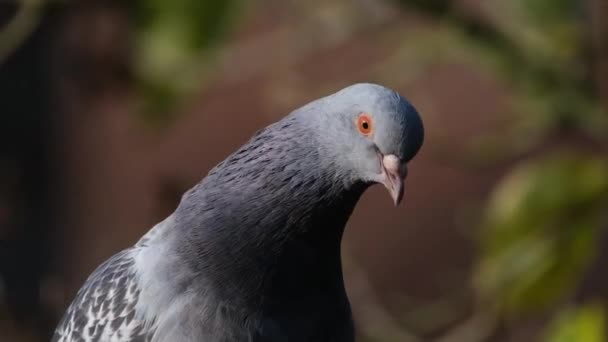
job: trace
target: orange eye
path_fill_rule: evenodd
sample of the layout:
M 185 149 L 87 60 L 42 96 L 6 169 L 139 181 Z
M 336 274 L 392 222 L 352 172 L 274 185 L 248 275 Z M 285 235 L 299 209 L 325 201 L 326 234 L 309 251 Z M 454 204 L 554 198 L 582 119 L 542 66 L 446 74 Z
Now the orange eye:
M 357 124 L 359 130 L 361 134 L 367 135 L 371 134 L 372 130 L 372 120 L 370 116 L 366 114 L 361 114 L 358 119 Z

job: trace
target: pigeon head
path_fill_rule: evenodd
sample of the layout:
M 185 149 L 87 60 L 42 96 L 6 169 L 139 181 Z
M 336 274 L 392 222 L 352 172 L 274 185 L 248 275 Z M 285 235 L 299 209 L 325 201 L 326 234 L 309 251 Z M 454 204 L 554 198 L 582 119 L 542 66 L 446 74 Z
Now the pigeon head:
M 415 108 L 405 99 L 393 90 L 374 84 L 363 83 L 350 86 L 306 106 L 296 112 L 311 122 L 318 137 L 324 142 L 321 146 L 327 151 L 338 168 L 342 180 L 348 183 L 364 182 L 370 184 L 378 183 L 385 186 L 396 205 L 400 203 L 404 192 L 404 180 L 407 174 L 407 162 L 413 158 L 420 148 L 423 141 L 424 131 L 421 119 Z
M 309 103 L 257 132 L 250 140 L 210 171 L 202 181 L 185 194 L 171 219 L 175 228 L 171 248 L 184 261 L 187 272 L 204 275 L 204 284 L 210 287 L 217 298 L 231 298 L 231 304 L 257 308 L 261 306 L 279 316 L 279 311 L 290 312 L 291 306 L 284 307 L 281 303 L 291 303 L 294 298 L 311 298 L 330 290 L 323 287 L 328 284 L 342 284 L 340 245 L 344 228 L 359 198 L 368 186 L 377 183 L 385 186 L 396 205 L 402 199 L 407 164 L 420 149 L 423 138 L 422 122 L 414 107 L 393 90 L 375 84 L 356 84 Z

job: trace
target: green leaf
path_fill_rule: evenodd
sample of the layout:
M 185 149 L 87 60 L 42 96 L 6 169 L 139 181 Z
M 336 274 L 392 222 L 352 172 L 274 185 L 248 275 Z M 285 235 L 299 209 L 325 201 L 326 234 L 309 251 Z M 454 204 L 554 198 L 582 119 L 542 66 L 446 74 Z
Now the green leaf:
M 546 335 L 545 341 L 550 342 L 601 342 L 606 341 L 606 333 L 604 323 L 606 318 L 602 305 L 588 304 L 578 308 L 571 308 L 560 313 L 554 321 L 550 325 Z
M 578 156 L 574 153 L 560 153 L 535 161 L 525 163 L 511 172 L 497 187 L 490 201 L 480 243 L 481 253 L 476 275 L 476 286 L 484 300 L 495 302 L 509 315 L 516 315 L 528 311 L 546 308 L 574 287 L 586 266 L 594 255 L 596 247 L 595 242 L 604 214 L 608 208 L 608 166 L 606 161 L 590 157 Z
M 134 63 L 136 80 L 145 105 L 145 112 L 152 113 L 152 117 L 159 117 L 158 113 L 167 112 L 182 97 L 189 94 L 200 85 L 203 72 L 210 62 L 208 54 L 223 37 L 232 23 L 240 3 L 238 0 L 138 0 L 132 3 L 132 14 L 135 18 L 135 40 Z

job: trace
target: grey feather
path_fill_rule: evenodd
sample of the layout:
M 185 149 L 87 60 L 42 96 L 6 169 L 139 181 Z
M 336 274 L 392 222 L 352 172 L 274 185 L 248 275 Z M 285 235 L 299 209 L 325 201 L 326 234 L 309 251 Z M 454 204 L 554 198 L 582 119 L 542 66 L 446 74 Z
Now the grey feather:
M 416 110 L 396 92 L 374 84 L 357 84 L 304 106 L 277 122 L 261 130 L 248 142 L 209 172 L 203 180 L 185 194 L 175 212 L 145 235 L 135 246 L 114 256 L 93 273 L 80 291 L 56 330 L 54 341 L 136 341 L 175 342 L 198 341 L 214 342 L 251 341 L 353 341 L 354 333 L 350 307 L 344 288 L 340 256 L 340 244 L 344 227 L 361 194 L 373 183 L 372 179 L 379 168 L 377 152 L 390 153 L 407 162 L 416 154 L 423 141 L 423 127 Z M 374 117 L 375 131 L 373 137 L 362 137 L 355 128 L 356 117 L 364 111 Z

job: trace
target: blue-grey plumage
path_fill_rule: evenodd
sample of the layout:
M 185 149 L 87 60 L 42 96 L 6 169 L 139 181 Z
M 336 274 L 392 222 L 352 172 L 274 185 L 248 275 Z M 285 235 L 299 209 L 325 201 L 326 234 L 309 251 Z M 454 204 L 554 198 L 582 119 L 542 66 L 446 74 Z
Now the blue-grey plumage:
M 259 341 L 354 341 L 354 332 L 349 303 L 344 288 L 340 256 L 340 242 L 345 225 L 360 196 L 368 186 L 377 183 L 385 185 L 396 204 L 401 200 L 407 163 L 418 152 L 423 140 L 423 124 L 414 107 L 394 91 L 375 84 L 356 84 L 334 94 L 312 102 L 256 133 L 252 139 L 210 171 L 202 181 L 186 193 L 174 213 L 147 233 L 136 245 L 112 257 L 91 275 L 67 311 L 55 332 L 54 341 L 204 341 L 208 342 Z

